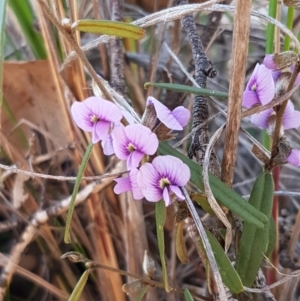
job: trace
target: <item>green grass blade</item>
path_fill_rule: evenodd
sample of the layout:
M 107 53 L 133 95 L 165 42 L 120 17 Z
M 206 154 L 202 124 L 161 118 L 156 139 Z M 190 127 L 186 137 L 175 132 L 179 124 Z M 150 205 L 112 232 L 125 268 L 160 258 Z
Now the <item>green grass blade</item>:
M 194 299 L 189 290 L 187 289 L 184 290 L 184 295 L 185 301 L 194 301 Z
M 272 54 L 274 50 L 274 41 L 275 29 L 275 25 L 268 23 L 267 27 L 266 36 L 266 48 L 265 53 L 268 54 Z M 275 19 L 276 19 L 277 5 L 278 1 L 276 0 L 270 0 L 269 3 L 269 16 Z
M 69 208 L 67 218 L 65 231 L 64 238 L 64 242 L 67 243 L 71 243 L 70 230 L 72 217 L 74 210 L 74 205 L 75 201 L 79 188 L 81 180 L 82 177 L 86 167 L 93 148 L 93 143 L 91 142 L 88 146 L 84 155 L 81 165 L 80 165 L 76 180 L 73 191 L 71 199 L 70 207 Z
M 82 275 L 78 282 L 77 283 L 71 295 L 68 300 L 69 301 L 77 301 L 79 300 L 86 283 L 88 279 L 88 277 L 91 271 L 90 270 L 86 270 Z
M 240 217 L 244 220 L 254 225 L 259 229 L 263 229 L 268 222 L 267 216 L 258 210 L 250 204 L 238 194 L 233 190 L 217 178 L 210 173 L 209 179 L 212 191 L 217 201 L 226 207 L 231 211 Z M 189 166 L 191 174 L 191 182 L 193 183 L 203 191 L 202 168 L 197 164 L 170 146 L 166 143 L 160 143 L 159 149 L 159 153 L 163 155 L 172 155 L 180 159 Z
M 155 211 L 156 222 L 157 234 L 158 244 L 161 262 L 162 266 L 162 270 L 164 287 L 167 292 L 169 291 L 168 277 L 165 258 L 165 252 L 164 231 L 164 227 L 166 219 L 166 209 L 165 204 L 163 200 L 156 202 Z
M 146 293 L 148 289 L 147 285 L 146 287 L 143 287 L 140 291 L 138 295 L 135 299 L 135 301 L 141 301 L 144 296 Z
M 34 30 L 34 24 L 35 20 L 30 4 L 28 0 L 9 0 L 8 4 L 11 8 L 16 16 L 17 19 L 27 41 L 36 59 L 46 59 L 47 56 L 46 53 L 42 36 L 38 32 Z
M 202 95 L 215 97 L 223 99 L 228 99 L 228 93 L 215 90 L 213 90 L 202 88 L 198 88 L 185 85 L 176 84 L 162 83 L 154 83 L 148 82 L 144 84 L 144 88 L 148 88 L 150 86 L 156 87 L 162 89 L 172 90 L 172 91 L 189 93 L 198 95 Z

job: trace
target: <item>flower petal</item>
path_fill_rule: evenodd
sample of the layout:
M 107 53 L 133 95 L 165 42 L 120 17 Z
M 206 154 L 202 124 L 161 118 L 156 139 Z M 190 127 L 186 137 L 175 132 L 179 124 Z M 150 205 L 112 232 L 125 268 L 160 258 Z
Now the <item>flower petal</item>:
M 190 118 L 190 111 L 182 106 L 178 106 L 180 107 L 176 107 L 172 112 L 172 113 L 175 118 L 183 128 L 184 127 L 187 125 Z
M 166 186 L 163 190 L 163 198 L 165 202 L 166 207 L 172 204 L 172 200 L 169 194 L 168 188 Z
M 177 197 L 178 198 L 181 200 L 184 200 L 185 198 L 180 189 L 178 186 L 170 185 L 170 189 Z
M 300 125 L 300 111 L 298 111 L 294 110 L 294 106 L 292 102 L 289 100 L 283 116 L 283 124 L 284 130 L 286 130 L 299 127 Z
M 157 136 L 150 129 L 145 126 L 138 124 L 133 124 L 135 125 L 130 125 L 126 126 L 124 130 L 128 140 L 130 142 L 136 147 L 136 149 L 144 153 L 144 154 L 153 155 L 157 150 L 159 142 Z
M 274 98 L 275 92 L 275 84 L 273 80 L 272 73 L 270 70 L 263 65 L 259 65 L 259 71 L 257 75 L 257 87 L 256 92 L 261 103 L 262 104 L 264 105 L 268 103 Z
M 134 168 L 132 168 L 129 173 L 129 175 L 133 197 L 135 200 L 139 200 L 143 199 L 144 196 L 141 189 L 138 185 L 137 183 L 137 179 L 138 169 Z
M 300 166 L 300 150 L 292 150 L 287 158 L 286 157 L 287 162 L 295 166 Z
M 144 155 L 145 154 L 137 150 L 136 150 L 132 152 L 131 152 L 128 158 L 127 159 L 127 169 L 130 170 L 133 168 L 134 168 L 138 167 Z
M 182 186 L 186 185 L 190 178 L 190 168 L 179 159 L 173 156 L 167 155 L 165 156 L 159 156 L 154 159 L 152 163 L 154 167 L 157 171 L 160 176 L 160 177 L 164 177 L 168 178 L 171 182 L 170 185 Z
M 103 153 L 108 156 L 112 155 L 116 152 L 114 152 L 113 144 L 113 140 L 111 135 L 110 134 L 107 138 L 107 139 L 101 141 L 101 144 L 103 149 Z
M 111 122 L 118 122 L 122 119 L 123 115 L 121 110 L 113 103 L 107 100 L 97 97 L 90 97 L 85 100 L 86 105 L 99 119 L 100 117 L 100 121 L 103 120 Z
M 117 194 L 120 194 L 127 191 L 131 190 L 131 186 L 130 179 L 127 177 L 122 177 L 120 178 L 116 178 L 115 180 L 117 183 L 114 188 L 114 192 Z
M 274 113 L 274 111 L 273 109 L 269 109 L 264 111 L 263 111 L 259 113 L 255 114 L 251 116 L 251 122 L 256 125 L 262 128 L 267 129 L 269 128 L 268 120 L 272 113 Z
M 155 108 L 157 115 L 158 119 L 169 128 L 173 130 L 182 130 L 183 128 L 180 124 L 178 120 L 174 117 L 171 111 L 164 105 L 156 99 L 153 97 L 148 97 L 147 102 L 148 106 L 149 104 L 153 104 Z
M 259 72 L 259 66 L 261 66 L 257 63 L 255 67 L 251 76 L 250 77 L 248 82 L 246 86 L 246 90 L 249 91 L 253 88 L 251 87 L 256 84 L 258 72 Z
M 277 70 L 277 66 L 274 61 L 274 54 L 268 54 L 270 55 L 266 55 L 264 59 L 263 63 L 268 69 L 273 70 Z
M 138 174 L 137 175 L 137 183 L 138 185 L 141 189 L 144 196 L 147 200 L 151 202 L 155 202 L 159 201 L 162 197 L 162 190 L 159 186 L 159 176 L 153 165 L 149 163 L 145 163 L 139 170 Z
M 92 135 L 92 142 L 95 143 L 99 142 L 101 140 L 105 140 L 107 139 L 109 135 L 109 131 L 111 123 L 106 121 L 102 121 L 104 120 L 100 121 L 99 121 L 94 124 Z
M 88 132 L 92 132 L 93 128 L 93 124 L 90 119 L 91 113 L 90 111 L 84 102 L 76 102 L 72 104 L 71 109 L 71 113 L 74 120 L 77 126 L 83 130 Z
M 256 93 L 257 92 L 251 91 L 244 91 L 243 96 L 242 106 L 246 108 L 249 108 L 253 106 L 253 105 L 260 104 L 259 98 L 258 97 Z
M 129 152 L 127 148 L 129 142 L 125 133 L 124 127 L 120 126 L 113 129 L 112 134 L 111 133 L 113 140 L 113 146 L 115 153 L 118 158 L 122 160 L 126 160 L 128 158 L 129 154 Z

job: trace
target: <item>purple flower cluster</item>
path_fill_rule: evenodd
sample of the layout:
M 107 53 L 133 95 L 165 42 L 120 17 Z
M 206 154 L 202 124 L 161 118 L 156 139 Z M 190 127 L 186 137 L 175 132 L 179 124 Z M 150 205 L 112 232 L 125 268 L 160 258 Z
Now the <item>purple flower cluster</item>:
M 151 202 L 157 202 L 163 198 L 167 206 L 172 203 L 171 196 L 175 195 L 180 201 L 185 199 L 179 187 L 186 185 L 190 177 L 190 169 L 179 159 L 169 155 L 156 157 L 149 163 L 149 156 L 153 156 L 156 152 L 159 144 L 159 140 L 154 130 L 141 124 L 132 124 L 125 126 L 122 125 L 121 120 L 124 114 L 116 105 L 106 100 L 96 97 L 91 97 L 82 102 L 77 102 L 72 105 L 71 110 L 72 115 L 75 122 L 81 129 L 88 132 L 92 132 L 92 143 L 101 142 L 103 148 L 104 154 L 109 155 L 114 154 L 121 160 L 126 160 L 127 168 L 129 172 L 128 177 L 119 178 L 115 180 L 117 183 L 114 189 L 115 194 L 119 194 L 127 191 L 131 191 L 134 199 L 138 200 L 145 198 Z M 154 124 L 157 117 L 169 130 L 182 130 L 187 124 L 190 117 L 190 112 L 182 106 L 178 107 L 171 111 L 165 106 L 153 97 L 149 97 L 147 101 L 147 106 L 154 106 L 155 112 Z
M 278 97 L 285 78 L 290 76 L 290 72 L 280 72 L 274 61 L 274 55 L 267 55 L 263 65 L 257 64 L 248 82 L 245 90 L 243 94 L 243 107 L 249 108 L 255 105 L 265 105 L 272 101 L 274 97 Z M 270 135 L 274 131 L 276 111 L 272 108 L 251 116 L 251 122 L 256 125 L 267 130 Z M 291 101 L 289 100 L 283 116 L 282 129 L 282 136 L 285 130 L 296 128 L 300 126 L 300 111 L 296 111 Z M 290 154 L 287 156 L 286 161 L 291 164 L 296 166 L 300 166 L 300 150 L 291 150 Z M 300 77 L 298 76 L 295 84 L 299 83 Z M 291 66 L 289 70 L 293 71 L 293 66 Z

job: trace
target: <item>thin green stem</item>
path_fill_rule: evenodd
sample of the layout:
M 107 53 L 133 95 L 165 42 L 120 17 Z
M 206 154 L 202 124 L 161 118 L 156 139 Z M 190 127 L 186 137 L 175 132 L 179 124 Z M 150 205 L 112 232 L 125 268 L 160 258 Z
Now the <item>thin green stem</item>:
M 91 141 L 87 148 L 80 166 L 79 169 L 75 183 L 71 199 L 70 206 L 68 212 L 67 218 L 65 231 L 64 238 L 65 243 L 71 243 L 70 233 L 70 229 L 72 217 L 74 210 L 74 205 L 76 198 L 80 185 L 81 180 L 86 167 L 93 148 L 93 144 Z
M 294 7 L 289 7 L 288 10 L 287 14 L 286 27 L 291 30 L 293 26 L 294 11 Z M 291 38 L 287 35 L 285 36 L 284 45 L 284 51 L 288 51 L 290 48 L 290 44 Z
M 273 54 L 274 50 L 274 48 L 275 26 L 273 24 L 269 23 L 268 23 L 267 27 L 266 36 L 266 44 L 265 53 L 268 54 Z M 277 10 L 277 0 L 270 0 L 269 3 L 269 13 L 268 13 L 270 17 L 276 18 Z M 271 139 L 269 135 L 268 135 L 266 131 L 263 131 L 263 135 L 262 139 L 263 141 L 263 145 L 265 148 L 270 149 L 271 143 Z
M 268 54 L 272 54 L 274 50 L 274 44 L 275 26 L 273 25 L 274 24 L 268 23 L 267 27 L 266 36 L 266 48 L 265 53 Z M 270 0 L 269 3 L 269 16 L 275 19 L 276 19 L 277 7 L 277 0 Z

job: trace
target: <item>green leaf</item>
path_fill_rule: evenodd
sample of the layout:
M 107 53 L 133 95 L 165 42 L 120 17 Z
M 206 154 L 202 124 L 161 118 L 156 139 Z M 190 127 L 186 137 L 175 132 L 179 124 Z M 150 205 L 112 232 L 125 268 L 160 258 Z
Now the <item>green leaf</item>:
M 239 250 L 237 258 L 237 271 L 239 274 L 244 285 L 250 287 L 252 286 L 261 264 L 264 258 L 264 254 L 267 250 L 269 235 L 269 222 L 263 230 L 258 229 L 246 221 L 243 226 L 243 230 L 239 245 Z M 267 172 L 263 172 L 257 178 L 250 196 L 249 203 L 266 215 L 270 221 L 273 202 L 274 188 L 274 182 L 271 174 Z
M 27 42 L 31 49 L 34 55 L 38 59 L 46 59 L 47 57 L 42 36 L 34 29 L 33 25 L 35 21 L 35 18 L 32 12 L 31 6 L 28 0 L 9 0 L 9 5 L 15 14 L 21 28 L 27 41 Z
M 220 273 L 223 282 L 233 294 L 237 294 L 243 291 L 244 291 L 243 283 L 242 282 L 237 272 L 232 265 L 231 262 L 220 244 L 211 232 L 207 231 L 206 232 L 207 236 L 214 254 Z M 202 241 L 200 239 L 200 245 L 203 251 L 204 253 L 205 251 Z
M 139 301 L 142 300 L 143 297 L 146 293 L 148 289 L 148 287 L 146 286 L 144 287 L 140 290 L 140 291 L 138 295 L 135 299 L 135 301 Z
M 248 222 L 260 229 L 263 229 L 268 222 L 267 216 L 258 210 L 250 204 L 232 189 L 220 180 L 211 174 L 209 174 L 209 180 L 213 194 L 218 202 L 243 219 L 243 220 Z M 189 166 L 191 173 L 191 182 L 193 183 L 203 191 L 202 167 L 197 164 L 170 146 L 166 143 L 161 142 L 159 148 L 159 153 L 163 155 L 172 155 L 180 159 Z
M 178 92 L 182 92 L 194 94 L 199 95 L 211 96 L 224 99 L 228 99 L 228 93 L 215 90 L 213 90 L 202 88 L 198 88 L 185 85 L 176 84 L 162 83 L 156 83 L 148 82 L 144 84 L 144 88 L 148 88 L 150 86 L 156 87 L 158 88 L 170 90 Z
M 192 200 L 198 203 L 203 209 L 206 212 L 213 216 L 215 216 L 216 215 L 214 211 L 212 209 L 208 201 L 206 196 L 204 194 L 196 193 L 192 193 L 190 196 Z
M 156 202 L 155 210 L 157 234 L 158 244 L 161 262 L 162 266 L 162 270 L 164 287 L 167 292 L 169 292 L 169 288 L 167 271 L 165 257 L 165 253 L 164 232 L 164 227 L 166 219 L 166 209 L 165 204 L 163 200 Z
M 186 288 L 184 291 L 184 295 L 185 301 L 194 301 L 194 299 L 189 290 Z
M 122 22 L 101 20 L 89 20 L 79 20 L 75 22 L 71 27 L 80 31 L 92 33 L 97 34 L 106 34 L 112 36 L 116 36 L 122 38 L 130 38 L 138 40 L 145 36 L 145 30 L 141 27 L 126 23 Z
M 269 236 L 267 250 L 265 254 L 268 258 L 270 258 L 275 248 L 276 244 L 277 235 L 275 222 L 272 216 L 269 222 Z
M 79 169 L 75 183 L 73 190 L 70 204 L 67 217 L 66 226 L 64 236 L 64 242 L 67 243 L 71 243 L 70 233 L 70 229 L 72 217 L 74 210 L 74 205 L 79 188 L 81 180 L 82 177 L 86 167 L 93 148 L 93 143 L 91 142 L 88 146 L 85 153 Z
M 78 282 L 77 283 L 71 295 L 68 300 L 69 301 L 75 301 L 79 300 L 86 283 L 88 279 L 89 273 L 90 275 L 91 270 L 86 270 L 82 275 Z

